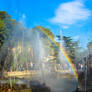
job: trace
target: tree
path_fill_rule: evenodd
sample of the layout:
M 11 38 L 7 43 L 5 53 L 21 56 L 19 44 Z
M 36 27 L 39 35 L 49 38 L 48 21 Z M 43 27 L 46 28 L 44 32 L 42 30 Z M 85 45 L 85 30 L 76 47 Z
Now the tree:
M 6 61 L 6 59 L 8 56 L 9 55 L 13 56 L 12 55 L 10 48 L 12 48 L 11 45 L 10 38 L 11 40 L 11 35 L 13 31 L 12 28 L 13 30 L 13 26 L 15 22 L 15 21 L 11 19 L 11 18 L 8 14 L 8 13 L 4 11 L 0 11 L 0 70 L 1 72 L 4 68 L 6 63 L 7 65 L 8 66 L 10 64 L 12 64 L 10 62 L 12 59 L 7 62 Z M 6 67 L 6 69 L 7 68 L 9 67 Z
M 43 26 L 39 26 L 35 27 L 41 30 L 47 34 L 47 35 L 53 39 L 54 39 L 54 36 L 50 30 L 50 29 L 42 27 Z
M 13 20 L 12 22 L 11 17 L 7 14 L 8 13 L 4 11 L 0 11 L 0 49 L 2 47 L 3 43 L 7 40 L 8 40 L 10 33 L 12 30 L 12 26 Z
M 76 57 L 75 52 L 76 54 L 76 49 L 80 49 L 79 45 L 77 44 L 80 42 L 76 41 L 73 41 L 73 39 L 71 37 L 63 36 L 63 44 L 67 53 L 68 53 L 68 55 L 71 59 L 73 63 L 75 63 L 75 59 Z M 60 35 L 57 35 L 59 42 L 61 40 Z

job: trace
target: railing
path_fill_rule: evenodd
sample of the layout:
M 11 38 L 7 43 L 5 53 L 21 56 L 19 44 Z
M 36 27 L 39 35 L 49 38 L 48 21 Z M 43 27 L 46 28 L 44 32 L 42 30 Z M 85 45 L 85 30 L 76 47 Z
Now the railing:
M 40 71 L 35 70 L 37 71 L 33 70 L 28 71 L 30 70 L 26 71 L 18 71 L 6 72 L 4 74 L 10 77 L 16 76 L 20 76 L 31 75 L 40 74 Z

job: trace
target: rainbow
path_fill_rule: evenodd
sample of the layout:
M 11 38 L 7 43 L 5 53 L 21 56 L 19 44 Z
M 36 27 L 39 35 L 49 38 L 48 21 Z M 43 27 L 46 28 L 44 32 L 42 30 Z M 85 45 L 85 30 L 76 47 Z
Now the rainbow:
M 49 40 L 50 38 L 54 44 L 59 48 L 61 52 L 64 56 L 66 60 L 66 61 L 70 67 L 72 71 L 76 78 L 77 80 L 78 78 L 78 74 L 76 69 L 70 58 L 67 54 L 67 53 L 62 45 L 62 47 L 60 47 L 57 45 L 55 40 L 50 36 L 46 33 L 47 32 L 43 30 L 45 29 L 39 26 L 36 28 L 39 28 L 44 34 L 48 36 Z

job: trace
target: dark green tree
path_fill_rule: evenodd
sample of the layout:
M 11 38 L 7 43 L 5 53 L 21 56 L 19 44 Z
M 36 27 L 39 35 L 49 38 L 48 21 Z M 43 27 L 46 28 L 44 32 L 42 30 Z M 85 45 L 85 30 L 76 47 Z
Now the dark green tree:
M 8 55 L 12 55 L 11 52 L 10 47 L 11 49 L 11 45 L 9 40 L 11 39 L 11 35 L 13 31 L 13 26 L 15 22 L 15 21 L 11 19 L 11 18 L 8 14 L 8 13 L 4 11 L 0 11 L 0 71 L 3 71 L 5 64 L 6 59 Z M 10 64 L 10 59 L 9 62 L 6 63 L 8 67 L 8 64 Z
M 76 54 L 76 49 L 80 49 L 79 44 L 79 42 L 77 41 L 73 41 L 73 39 L 71 37 L 63 36 L 63 44 L 67 53 L 68 53 L 68 55 L 71 59 L 74 64 L 75 62 L 76 55 L 75 52 Z M 60 36 L 61 35 L 57 35 L 57 37 L 59 41 L 62 40 Z

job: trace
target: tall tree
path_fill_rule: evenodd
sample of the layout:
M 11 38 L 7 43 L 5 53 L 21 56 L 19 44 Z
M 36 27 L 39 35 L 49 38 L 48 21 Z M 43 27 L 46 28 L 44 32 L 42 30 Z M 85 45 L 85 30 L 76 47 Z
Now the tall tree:
M 15 23 L 15 21 L 12 20 L 11 17 L 8 14 L 7 12 L 4 11 L 0 11 L 0 71 L 2 71 L 4 68 L 7 55 L 11 55 L 8 53 L 10 51 L 10 53 L 11 53 L 11 50 L 9 49 L 10 48 L 10 42 L 9 42 L 9 39 L 11 39 L 10 36 L 12 34 L 12 29 L 13 29 L 13 23 Z M 7 66 L 10 63 L 10 59 L 9 62 L 7 63 Z M 12 55 L 12 54 L 11 54 Z M 8 67 L 7 68 L 8 68 Z
M 73 41 L 73 39 L 71 37 L 63 36 L 63 44 L 67 53 L 68 53 L 68 55 L 71 59 L 73 63 L 75 63 L 75 59 L 76 57 L 75 52 L 76 54 L 76 49 L 79 49 L 80 48 L 78 44 L 78 41 Z M 60 37 L 60 35 L 56 36 L 58 37 L 58 40 L 62 40 Z

